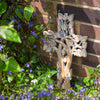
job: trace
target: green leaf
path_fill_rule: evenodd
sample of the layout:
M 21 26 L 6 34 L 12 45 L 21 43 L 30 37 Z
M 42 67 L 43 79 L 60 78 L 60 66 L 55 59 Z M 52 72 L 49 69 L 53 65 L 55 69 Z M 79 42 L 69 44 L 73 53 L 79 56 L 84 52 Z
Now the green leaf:
M 53 23 L 49 23 L 50 28 L 51 27 L 55 27 L 55 24 Z
M 42 26 L 44 25 L 37 25 L 35 26 L 36 30 L 41 31 L 42 30 Z
M 94 83 L 94 79 L 91 79 L 90 82 L 91 85 L 95 84 Z
M 29 35 L 28 40 L 30 43 L 34 43 L 35 41 L 35 37 L 34 36 L 30 36 Z
M 7 9 L 7 4 L 4 0 L 3 2 L 0 2 L 0 15 L 4 13 Z
M 13 79 L 13 77 L 12 76 L 8 76 L 8 81 L 10 84 Z
M 45 10 L 45 12 L 49 12 L 50 11 L 50 7 L 46 7 Z
M 1 26 L 0 29 L 0 38 L 10 41 L 21 43 L 21 40 L 17 32 L 12 26 L 12 25 L 8 26 Z
M 19 8 L 16 8 L 15 11 L 16 14 L 22 21 L 23 17 L 20 11 L 19 12 Z
M 85 85 L 88 81 L 89 83 L 89 77 L 85 77 L 83 80 L 83 81 Z
M 37 63 L 38 62 L 37 57 L 38 56 L 33 56 L 30 61 L 30 63 Z
M 88 71 L 91 75 L 94 71 L 92 68 L 89 68 Z
M 34 10 L 34 8 L 27 6 L 24 8 L 24 16 L 27 21 L 29 21 L 31 17 Z
M 9 57 L 9 59 L 5 61 L 6 66 L 7 67 L 3 70 L 6 71 L 19 72 L 21 72 L 21 70 L 20 66 L 17 62 L 12 56 L 10 59 Z
M 34 75 L 33 74 L 29 74 L 29 77 L 33 79 L 34 77 Z

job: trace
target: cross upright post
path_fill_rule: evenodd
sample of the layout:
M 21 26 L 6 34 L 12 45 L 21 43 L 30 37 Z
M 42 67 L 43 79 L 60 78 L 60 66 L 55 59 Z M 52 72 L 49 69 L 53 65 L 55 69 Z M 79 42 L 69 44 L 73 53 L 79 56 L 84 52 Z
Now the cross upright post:
M 46 43 L 44 43 L 43 50 L 46 50 L 46 52 L 56 51 L 58 57 L 57 66 L 57 85 L 59 89 L 69 89 L 70 87 L 70 81 L 72 77 L 72 69 L 70 68 L 71 66 L 73 54 L 75 56 L 81 57 L 85 57 L 87 56 L 86 49 L 87 45 L 86 40 L 87 40 L 87 36 L 75 35 L 73 29 L 74 22 L 73 21 L 74 16 L 73 15 L 69 15 L 66 13 L 64 13 L 64 15 L 60 13 L 58 13 L 58 32 L 56 32 L 56 33 L 50 30 L 46 31 L 43 32 L 44 36 L 45 34 Z

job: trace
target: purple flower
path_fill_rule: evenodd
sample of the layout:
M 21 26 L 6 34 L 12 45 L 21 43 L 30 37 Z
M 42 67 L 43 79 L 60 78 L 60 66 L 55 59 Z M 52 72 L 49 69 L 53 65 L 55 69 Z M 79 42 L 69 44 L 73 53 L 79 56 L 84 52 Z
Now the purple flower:
M 63 96 L 63 100 L 65 100 L 65 96 Z
M 46 85 L 48 86 L 48 89 L 53 89 L 54 84 L 53 86 L 53 84 Z
M 24 12 L 22 8 L 19 8 L 19 11 L 23 13 L 24 13 Z
M 37 46 L 38 45 L 34 45 L 33 48 L 36 48 Z
M 45 7 L 43 7 L 43 10 L 45 10 Z
M 20 100 L 19 97 L 16 97 L 16 100 Z
M 55 18 L 58 16 L 54 15 Z
M 77 96 L 81 97 L 84 95 L 80 94 Z
M 34 32 L 36 31 L 31 31 L 30 35 L 31 34 L 34 35 L 38 35 Z
M 86 89 L 82 88 L 81 87 L 80 92 L 85 92 L 85 90 Z
M 32 17 L 36 16 L 36 12 L 33 12 Z
M 96 100 L 96 98 L 92 98 L 89 100 Z
M 45 27 L 42 27 L 42 31 L 44 28 Z
M 100 94 L 96 97 L 100 98 Z
M 86 95 L 84 98 L 84 100 L 88 100 L 89 97 Z
M 52 20 L 50 20 L 50 23 L 52 23 Z
M 1 52 L 3 48 L 4 49 L 3 45 L 0 44 L 0 50 Z
M 22 67 L 21 70 L 22 72 L 25 71 Z
M 51 65 L 51 62 L 49 62 L 48 65 Z
M 31 68 L 29 71 L 30 73 L 34 71 L 32 70 Z
M 31 28 L 32 28 L 34 24 L 31 22 L 28 24 L 30 29 Z
M 70 90 L 65 91 L 68 92 L 68 93 L 72 91 Z
M 98 83 L 96 79 L 94 80 L 94 84 L 97 84 Z
M 21 28 L 21 24 L 18 24 L 17 29 L 19 30 Z
M 39 39 L 44 43 L 47 43 L 45 42 L 47 41 L 42 38 Z
M 42 91 L 42 94 L 45 96 L 47 93 L 47 91 Z
M 8 72 L 6 73 L 10 75 L 13 73 L 10 71 Z
M 0 41 L 1 42 L 2 42 L 1 38 Z
M 20 96 L 21 100 L 25 99 L 24 98 L 24 96 Z
M 27 61 L 26 66 L 27 67 L 28 67 L 29 69 L 30 65 Z
M 41 54 L 38 53 L 37 55 L 39 56 Z
M 49 92 L 48 91 L 46 95 L 49 96 L 52 94 Z
M 30 98 L 35 96 L 32 94 L 29 95 Z

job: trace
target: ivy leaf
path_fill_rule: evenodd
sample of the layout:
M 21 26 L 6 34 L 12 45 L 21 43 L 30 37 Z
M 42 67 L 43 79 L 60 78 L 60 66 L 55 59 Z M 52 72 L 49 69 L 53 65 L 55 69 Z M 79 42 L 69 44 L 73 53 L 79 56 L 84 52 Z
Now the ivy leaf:
M 20 72 L 21 72 L 21 70 L 20 66 L 17 62 L 12 56 L 10 59 L 9 57 L 9 59 L 5 61 L 6 66 L 4 70 L 5 71 Z
M 35 26 L 36 30 L 41 31 L 42 29 L 42 25 L 37 25 Z
M 10 84 L 13 79 L 13 77 L 12 76 L 8 76 L 8 81 Z
M 7 4 L 4 0 L 3 2 L 0 2 L 0 15 L 4 13 L 7 9 Z
M 21 43 L 21 40 L 16 30 L 12 27 L 14 25 L 9 25 L 11 26 L 1 26 L 0 29 L 0 38 L 10 41 Z
M 29 21 L 31 17 L 34 10 L 34 8 L 27 6 L 24 8 L 24 16 L 27 21 Z
M 92 68 L 89 68 L 88 71 L 91 75 L 94 71 Z
M 23 17 L 20 11 L 19 12 L 19 8 L 16 8 L 15 11 L 16 14 L 22 21 Z
M 37 63 L 38 62 L 37 57 L 38 56 L 33 56 L 30 61 L 30 63 Z
M 51 27 L 55 27 L 55 24 L 53 23 L 49 23 L 50 28 Z
M 45 10 L 45 12 L 49 12 L 50 11 L 50 7 L 46 7 Z
M 85 77 L 83 80 L 84 84 L 88 83 L 89 81 L 89 77 Z

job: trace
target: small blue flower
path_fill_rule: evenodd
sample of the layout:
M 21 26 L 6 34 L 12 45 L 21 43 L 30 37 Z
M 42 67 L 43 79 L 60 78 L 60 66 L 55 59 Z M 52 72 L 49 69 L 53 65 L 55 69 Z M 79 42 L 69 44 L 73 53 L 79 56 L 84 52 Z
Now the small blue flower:
M 37 46 L 38 45 L 34 45 L 33 48 L 36 48 Z
M 46 85 L 48 86 L 48 89 L 53 89 L 54 84 L 53 86 L 53 84 Z
M 37 53 L 37 57 L 38 56 L 41 54 Z
M 35 31 L 31 31 L 31 33 L 29 34 L 36 35 Z
M 3 45 L 0 44 L 0 50 L 1 52 L 3 48 L 4 49 Z
M 49 62 L 48 65 L 51 65 L 51 62 Z
M 80 92 L 85 92 L 85 90 L 86 89 L 82 88 L 81 87 Z
M 2 42 L 1 38 L 0 41 L 1 42 Z
M 50 23 L 52 23 L 52 20 L 50 20 Z
M 25 71 L 22 67 L 21 70 L 22 72 Z
M 30 29 L 31 28 L 32 28 L 34 24 L 31 22 L 28 24 Z
M 54 15 L 55 18 L 58 16 Z
M 100 98 L 100 94 L 96 97 Z
M 19 97 L 16 97 L 16 100 L 20 100 Z
M 45 10 L 45 7 L 43 7 L 43 10 Z
M 44 28 L 45 27 L 42 27 L 42 31 Z
M 96 98 L 92 98 L 89 100 L 96 100 Z
M 94 80 L 94 84 L 97 84 L 98 83 L 96 79 Z
M 49 96 L 52 94 L 49 92 L 48 91 L 46 95 Z
M 34 71 L 32 70 L 31 68 L 29 71 L 30 73 Z
M 32 17 L 36 16 L 36 12 L 33 12 Z
M 10 71 L 8 72 L 6 73 L 10 75 L 13 73 Z
M 84 98 L 84 100 L 88 100 L 90 98 L 86 95 Z
M 17 29 L 19 30 L 21 28 L 21 24 L 18 24 Z
M 24 12 L 22 8 L 19 8 L 19 11 L 23 13 L 24 13 Z
M 27 65 L 25 66 L 29 68 L 30 66 L 30 64 L 28 62 L 24 65 Z

